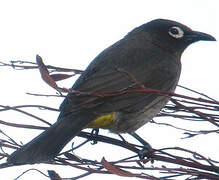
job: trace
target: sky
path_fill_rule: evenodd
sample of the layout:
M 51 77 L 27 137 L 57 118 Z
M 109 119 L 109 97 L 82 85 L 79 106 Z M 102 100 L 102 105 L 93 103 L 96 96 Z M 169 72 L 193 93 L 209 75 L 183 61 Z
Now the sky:
M 219 26 L 218 19 L 219 15 L 218 6 L 218 0 L 195 0 L 191 1 L 159 0 L 150 1 L 142 0 L 82 0 L 78 1 L 68 0 L 18 0 L 8 0 L 6 1 L 0 1 L 0 61 L 8 62 L 14 60 L 35 61 L 36 54 L 40 55 L 46 64 L 62 67 L 66 67 L 84 70 L 88 64 L 103 50 L 123 37 L 134 28 L 140 25 L 157 18 L 171 19 L 182 23 L 190 27 L 195 30 L 204 32 L 212 35 L 219 40 Z M 179 84 L 204 93 L 218 100 L 219 96 L 218 74 L 219 42 L 199 42 L 188 47 L 182 57 L 182 72 Z M 8 68 L 1 67 L 0 74 L 2 86 L 0 96 L 2 105 L 41 104 L 57 108 L 63 99 L 53 98 L 43 98 L 35 97 L 25 94 L 29 92 L 43 94 L 55 94 L 54 90 L 43 82 L 37 70 L 21 71 L 15 71 Z M 172 146 L 177 146 L 186 147 L 204 154 L 218 160 L 219 143 L 216 143 L 218 136 L 214 135 L 199 136 L 188 140 L 181 140 L 182 133 L 170 128 L 147 124 L 136 132 L 150 142 L 153 147 L 158 148 Z M 7 180 L 13 179 L 29 168 L 37 168 L 46 173 L 48 167 L 44 165 L 36 165 L 34 166 L 22 166 L 0 170 L 0 178 Z M 39 131 L 20 129 L 10 128 L 0 125 L 0 129 L 6 131 L 18 141 L 27 142 L 37 135 Z M 121 154 L 125 156 L 125 152 L 118 153 L 108 155 L 104 150 L 112 148 L 108 145 L 99 143 L 98 148 L 88 146 L 91 151 L 97 149 L 100 151 L 98 158 L 95 153 L 89 152 L 91 158 L 100 160 L 103 156 L 103 151 L 106 158 L 113 158 L 117 159 Z M 30 119 L 20 114 L 11 112 L 1 114 L 0 119 L 12 122 L 18 122 L 30 123 Z M 34 179 L 46 179 L 40 173 L 32 172 L 23 176 L 20 180 Z M 43 113 L 39 111 L 41 117 L 52 120 L 49 122 L 55 122 L 58 115 L 57 113 Z M 64 87 L 71 87 L 75 78 L 59 83 Z M 83 179 L 100 178 L 111 178 L 112 176 L 105 175 L 97 176 L 93 175 Z M 65 178 L 73 176 L 76 170 L 69 169 L 65 174 Z M 63 169 L 58 167 L 57 172 L 63 173 Z M 121 179 L 121 177 L 113 176 L 114 180 Z M 106 135 L 113 135 L 107 132 L 102 132 Z M 87 151 L 79 152 L 79 156 Z

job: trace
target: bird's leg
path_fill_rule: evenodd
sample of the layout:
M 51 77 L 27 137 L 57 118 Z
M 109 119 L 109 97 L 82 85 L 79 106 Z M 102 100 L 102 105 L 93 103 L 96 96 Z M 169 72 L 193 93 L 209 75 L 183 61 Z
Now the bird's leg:
M 153 149 L 150 144 L 143 139 L 137 134 L 135 132 L 129 133 L 129 134 L 137 140 L 143 145 L 143 149 L 141 151 L 140 150 L 138 154 L 140 159 L 143 159 L 146 153 L 153 151 Z
M 127 142 L 121 134 L 117 134 L 119 137 L 123 142 Z
M 97 136 L 99 132 L 99 129 L 92 129 L 91 134 L 93 136 Z M 94 139 L 91 143 L 92 145 L 97 144 L 97 141 L 95 140 Z

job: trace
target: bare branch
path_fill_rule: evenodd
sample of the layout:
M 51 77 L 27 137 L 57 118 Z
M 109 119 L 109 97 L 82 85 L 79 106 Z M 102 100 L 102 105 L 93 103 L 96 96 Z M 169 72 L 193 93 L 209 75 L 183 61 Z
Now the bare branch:
M 95 173 L 102 174 L 115 174 L 120 176 L 141 178 L 142 179 L 172 179 L 178 177 L 190 179 L 219 179 L 219 164 L 218 160 L 213 160 L 190 150 L 178 147 L 170 147 L 159 149 L 153 149 L 149 152 L 144 152 L 144 158 L 139 160 L 139 154 L 142 154 L 143 146 L 136 144 L 130 143 L 124 138 L 121 140 L 98 134 L 89 133 L 81 131 L 78 135 L 86 140 L 77 146 L 72 145 L 72 148 L 59 154 L 56 158 L 45 164 L 54 165 L 67 166 L 85 171 L 80 175 L 70 178 L 73 179 L 80 179 Z M 118 96 L 129 93 L 153 93 L 162 96 L 168 96 L 170 101 L 157 116 L 158 117 L 172 117 L 187 123 L 191 121 L 198 123 L 207 122 L 209 126 L 207 130 L 197 129 L 199 130 L 187 129 L 182 127 L 178 127 L 169 123 L 167 118 L 165 123 L 159 123 L 157 118 L 156 123 L 153 119 L 152 123 L 168 126 L 184 132 L 188 139 L 201 134 L 206 135 L 212 133 L 219 134 L 219 102 L 216 100 L 204 94 L 182 86 L 178 86 L 189 92 L 190 95 L 173 93 L 169 92 L 146 88 L 139 83 L 130 73 L 122 70 L 118 70 L 126 75 L 137 89 L 124 89 L 119 91 L 99 93 L 74 91 L 70 88 L 62 88 L 57 85 L 56 81 L 62 80 L 70 78 L 76 74 L 81 74 L 83 71 L 73 69 L 56 67 L 44 64 L 41 57 L 37 55 L 37 63 L 25 61 L 13 61 L 9 63 L 0 62 L 0 66 L 5 67 L 10 67 L 21 70 L 34 69 L 39 69 L 43 80 L 50 86 L 63 94 L 50 95 L 27 93 L 39 97 L 43 96 L 57 98 L 66 97 L 66 93 L 76 94 L 78 96 L 93 96 L 91 102 L 101 98 L 103 99 L 107 97 Z M 114 161 L 108 161 L 103 158 L 100 162 L 85 157 L 79 158 L 71 152 L 74 150 L 79 149 L 90 141 L 101 142 L 110 144 L 116 147 L 122 147 L 131 153 L 128 157 Z M 37 115 L 34 115 L 27 111 L 31 108 L 37 108 L 44 111 L 59 111 L 58 108 L 54 108 L 41 105 L 24 105 L 10 106 L 0 105 L 0 112 L 9 111 L 15 111 L 24 114 L 24 115 L 48 125 L 48 127 L 36 126 L 31 124 L 12 123 L 5 120 L 0 120 L 0 124 L 16 128 L 20 128 L 36 130 L 46 130 L 51 124 Z M 0 141 L 1 152 L 0 155 L 0 161 L 5 160 L 9 155 L 8 151 L 19 148 L 21 146 L 4 132 L 0 131 L 3 137 Z M 62 174 L 58 174 L 54 171 L 49 171 L 47 177 L 51 179 L 61 179 Z M 0 165 L 0 169 L 7 168 L 13 165 L 2 162 Z M 190 92 L 194 93 L 196 96 L 192 97 Z M 62 72 L 74 73 L 69 75 Z M 161 165 L 154 165 L 157 161 Z M 61 72 L 63 73 L 51 74 L 55 72 Z M 28 173 L 31 169 L 23 173 Z M 213 125 L 214 128 L 209 128 Z M 179 157 L 179 151 L 181 155 Z

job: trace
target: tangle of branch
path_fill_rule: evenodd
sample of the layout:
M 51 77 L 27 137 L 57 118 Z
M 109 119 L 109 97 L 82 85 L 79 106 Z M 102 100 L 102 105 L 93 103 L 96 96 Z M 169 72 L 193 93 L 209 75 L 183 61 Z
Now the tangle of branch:
M 144 158 L 138 158 L 144 147 L 139 145 L 130 143 L 125 140 L 117 139 L 97 134 L 81 131 L 77 136 L 84 138 L 85 142 L 78 146 L 61 153 L 53 160 L 47 163 L 51 165 L 57 165 L 68 166 L 86 171 L 78 176 L 72 177 L 72 179 L 79 179 L 94 173 L 99 174 L 115 174 L 119 176 L 130 177 L 135 177 L 143 179 L 169 179 L 179 177 L 184 177 L 188 179 L 219 179 L 219 162 L 206 157 L 196 152 L 178 147 L 171 147 L 160 149 L 154 149 L 150 152 L 144 153 Z M 136 84 L 140 88 L 131 90 L 124 90 L 112 92 L 99 93 L 87 92 L 77 92 L 71 89 L 58 87 L 56 81 L 65 79 L 84 72 L 79 70 L 57 67 L 44 64 L 40 56 L 37 56 L 37 63 L 21 61 L 14 61 L 10 63 L 1 62 L 0 66 L 10 67 L 21 70 L 34 69 L 39 69 L 43 80 L 49 85 L 59 91 L 59 95 L 29 94 L 36 96 L 45 96 L 65 97 L 64 93 L 75 93 L 79 96 L 92 96 L 96 98 L 102 98 L 112 96 L 118 96 L 125 93 L 156 93 L 161 95 L 170 97 L 170 101 L 156 117 L 170 117 L 188 121 L 194 121 L 198 123 L 207 122 L 212 129 L 204 130 L 195 130 L 178 127 L 169 123 L 160 123 L 153 120 L 151 122 L 160 125 L 169 126 L 182 131 L 189 138 L 202 134 L 219 133 L 219 102 L 199 92 L 181 86 L 179 87 L 191 93 L 195 93 L 197 97 L 162 91 L 146 88 L 142 86 L 129 74 L 125 72 Z M 72 152 L 74 149 L 79 148 L 90 141 L 107 143 L 116 146 L 124 148 L 128 151 L 132 152 L 129 157 L 115 161 L 108 161 L 104 158 L 100 161 L 77 157 Z M 37 108 L 43 111 L 59 111 L 58 109 L 41 105 L 20 105 L 16 106 L 0 105 L 0 112 L 11 111 L 15 111 L 38 121 L 39 121 L 47 126 L 39 126 L 28 124 L 12 123 L 4 120 L 0 120 L 1 125 L 17 128 L 46 130 L 51 124 L 44 119 L 27 111 L 26 108 Z M 9 155 L 8 150 L 20 148 L 21 144 L 16 143 L 16 141 L 9 137 L 6 132 L 0 131 L 4 138 L 0 138 L 0 146 L 2 150 L 0 154 L 1 163 L 0 168 L 9 168 L 11 165 L 4 161 Z M 43 175 L 51 179 L 62 179 L 61 176 L 54 171 L 48 171 L 48 175 Z M 151 165 L 154 161 L 167 164 L 157 166 Z M 154 171 L 160 172 L 158 177 L 153 175 Z M 183 153 L 183 156 L 175 155 L 179 152 Z M 71 72 L 71 75 L 64 73 Z M 133 157 L 133 151 L 135 155 Z

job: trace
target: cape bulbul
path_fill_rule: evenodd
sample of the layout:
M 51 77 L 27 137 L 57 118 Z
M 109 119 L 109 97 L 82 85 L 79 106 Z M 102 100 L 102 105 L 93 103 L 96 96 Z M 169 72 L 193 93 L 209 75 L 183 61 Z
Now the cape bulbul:
M 163 19 L 157 19 L 142 25 L 136 28 L 125 36 L 125 37 L 103 51 L 94 59 L 73 85 L 72 89 L 76 91 L 97 93 L 116 92 L 126 90 L 130 90 L 139 89 L 139 85 L 146 88 L 174 92 L 179 79 L 181 70 L 181 64 L 180 59 L 183 52 L 187 46 L 200 40 L 211 41 L 215 41 L 215 38 L 207 34 L 191 30 L 190 28 L 177 22 Z M 55 157 L 70 140 L 79 133 L 82 129 L 87 127 L 94 128 L 104 128 L 117 133 L 133 132 L 152 119 L 164 107 L 168 100 L 168 97 L 152 93 L 126 93 L 116 96 L 111 96 L 98 98 L 94 96 L 82 96 L 71 93 L 65 99 L 60 108 L 60 114 L 56 123 L 41 134 L 12 154 L 8 159 L 8 163 L 19 164 L 38 163 L 47 161 Z

